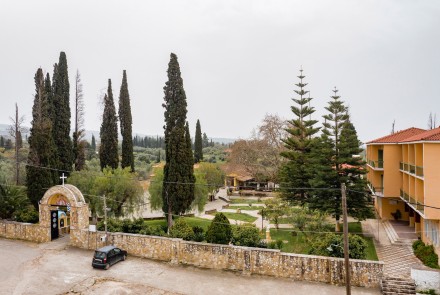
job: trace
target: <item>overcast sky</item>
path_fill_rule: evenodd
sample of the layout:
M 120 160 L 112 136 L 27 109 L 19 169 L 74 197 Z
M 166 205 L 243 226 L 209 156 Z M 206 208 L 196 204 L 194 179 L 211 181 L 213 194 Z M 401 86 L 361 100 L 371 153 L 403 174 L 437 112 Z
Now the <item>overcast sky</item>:
M 289 119 L 293 118 L 290 108 L 299 70 L 302 65 L 316 111 L 313 117 L 320 121 L 335 86 L 339 89 L 341 97 L 349 106 L 360 140 L 367 141 L 388 134 L 395 119 L 396 131 L 413 126 L 426 129 L 430 111 L 436 114 L 440 122 L 440 1 L 394 0 L 348 1 L 261 1 L 255 0 L 189 1 L 185 0 L 167 1 L 79 1 L 79 0 L 2 1 L 0 12 L 0 123 L 9 124 L 16 101 L 29 126 L 35 88 L 33 79 L 37 68 L 41 67 L 52 76 L 53 64 L 58 61 L 60 51 L 66 51 L 71 85 L 71 101 L 73 102 L 74 76 L 77 69 L 81 72 L 86 108 L 85 127 L 90 130 L 99 130 L 103 110 L 98 100 L 106 88 L 108 78 L 112 79 L 114 97 L 117 105 L 123 70 L 127 72 L 133 119 L 133 132 L 151 135 L 163 135 L 163 87 L 167 79 L 166 72 L 171 51 L 178 56 L 188 102 L 188 120 L 193 134 L 197 118 L 201 121 L 202 131 L 211 137 L 247 138 L 268 112 Z

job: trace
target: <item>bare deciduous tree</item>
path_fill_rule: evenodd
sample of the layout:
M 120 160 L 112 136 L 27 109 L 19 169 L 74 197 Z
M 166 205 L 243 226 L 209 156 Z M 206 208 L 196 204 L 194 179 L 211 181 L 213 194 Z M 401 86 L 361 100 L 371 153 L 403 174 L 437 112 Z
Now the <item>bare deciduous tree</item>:
M 231 152 L 228 159 L 229 163 L 234 170 L 239 170 L 244 171 L 253 177 L 258 181 L 277 181 L 279 168 L 285 159 L 280 156 L 281 151 L 285 149 L 282 141 L 286 136 L 286 130 L 287 123 L 276 115 L 271 115 L 267 114 L 258 128 L 252 135 L 252 139 L 248 140 L 240 140 L 235 142 L 231 147 Z
M 432 111 L 429 115 L 428 124 L 428 129 L 430 129 L 431 130 L 436 128 L 437 127 L 436 124 L 437 126 L 436 119 L 436 114 L 432 114 Z
M 86 144 L 84 140 L 85 133 L 84 124 L 84 112 L 85 112 L 83 96 L 83 92 L 80 74 L 77 69 L 75 80 L 75 127 L 73 135 L 73 144 L 74 158 L 75 170 L 79 171 L 83 169 L 85 164 L 85 146 Z
M 22 146 L 22 133 L 25 129 L 22 125 L 24 121 L 24 116 L 19 117 L 18 106 L 16 102 L 15 107 L 16 105 L 15 118 L 10 117 L 12 124 L 9 129 L 9 133 L 15 140 L 15 148 L 16 170 L 16 185 L 19 185 L 19 151 Z

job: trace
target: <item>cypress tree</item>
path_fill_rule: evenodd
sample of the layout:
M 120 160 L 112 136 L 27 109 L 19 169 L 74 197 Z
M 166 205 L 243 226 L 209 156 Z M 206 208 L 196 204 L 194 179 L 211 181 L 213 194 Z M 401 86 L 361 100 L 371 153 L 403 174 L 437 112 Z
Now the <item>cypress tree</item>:
M 185 174 L 186 172 L 185 182 L 187 185 L 187 194 L 190 196 L 194 196 L 194 189 L 195 189 L 194 185 L 196 181 L 196 179 L 194 173 L 194 158 L 192 148 L 192 141 L 191 139 L 189 125 L 187 121 L 186 124 L 185 132 L 186 152 L 186 158 L 185 156 L 186 165 Z M 189 208 L 194 200 L 194 198 L 187 198 L 189 199 L 185 199 L 182 203 L 182 207 L 186 207 Z
M 0 136 L 0 147 L 4 147 L 5 143 L 4 137 L 2 136 Z
M 50 169 L 56 164 L 55 156 L 54 143 L 52 136 L 52 123 L 49 118 L 47 102 L 47 95 L 45 95 L 44 78 L 43 72 L 41 68 L 36 71 L 35 79 L 36 93 L 34 98 L 34 102 L 32 110 L 33 119 L 31 123 L 30 135 L 28 139 L 29 147 L 28 162 L 26 168 L 26 179 L 28 196 L 35 208 L 38 210 L 38 203 L 48 188 L 54 185 L 55 181 L 54 175 Z
M 122 168 L 129 167 L 131 168 L 131 172 L 134 172 L 133 139 L 132 141 L 132 118 L 129 94 L 127 80 L 126 72 L 124 69 L 122 82 L 120 90 L 119 103 L 119 114 L 120 126 L 122 138 L 122 153 L 121 166 Z
M 91 150 L 94 152 L 96 152 L 96 140 L 93 134 L 92 133 L 91 146 Z
M 191 145 L 188 129 L 185 125 L 187 112 L 187 104 L 186 97 L 181 76 L 180 67 L 176 55 L 172 52 L 171 54 L 167 72 L 168 78 L 164 88 L 164 102 L 163 106 L 165 109 L 164 115 L 165 119 L 164 133 L 165 137 L 165 154 L 166 162 L 164 168 L 164 175 L 162 196 L 163 198 L 163 211 L 168 215 L 168 227 L 172 227 L 172 214 L 180 214 L 186 212 L 190 207 L 194 199 L 194 183 L 192 151 L 190 149 Z M 188 164 L 191 160 L 191 165 Z M 191 151 L 191 158 L 189 152 Z
M 58 65 L 55 66 L 53 84 L 53 92 L 54 98 L 53 102 L 54 110 L 56 110 L 56 115 L 53 119 L 53 136 L 57 150 L 57 160 L 59 169 L 67 172 L 72 169 L 73 161 L 72 141 L 70 137 L 70 121 L 71 117 L 70 104 L 70 86 L 68 76 L 68 71 L 66 54 L 61 51 Z
M 206 134 L 207 133 L 203 133 L 202 146 L 202 148 L 209 147 L 209 140 Z
M 194 155 L 195 163 L 197 163 L 203 160 L 203 149 L 202 151 L 203 146 L 201 129 L 200 122 L 201 121 L 197 120 L 196 127 L 195 138 L 195 142 L 194 144 L 195 148 Z
M 55 107 L 54 104 L 53 84 L 51 82 L 49 73 L 46 73 L 46 77 L 44 81 L 44 98 L 43 109 L 44 116 L 51 124 L 51 137 L 48 143 L 49 147 L 52 151 L 51 162 L 53 167 L 59 167 L 57 152 L 57 147 L 55 143 L 54 136 Z M 55 170 L 51 171 L 53 181 L 53 185 L 59 183 L 59 172 Z M 57 71 L 57 64 L 55 64 L 54 69 L 54 76 Z
M 46 109 L 45 111 L 47 115 L 47 117 L 52 123 L 53 126 L 55 119 L 54 98 L 53 91 L 53 87 L 51 82 L 49 73 L 47 73 L 46 76 L 44 83 L 44 92 L 46 99 Z M 55 63 L 54 72 L 55 74 L 55 67 L 58 67 Z
M 282 196 L 286 199 L 304 205 L 307 201 L 307 188 L 310 188 L 310 180 L 315 173 L 309 169 L 312 161 L 311 153 L 312 145 L 312 136 L 320 130 L 313 126 L 318 122 L 309 117 L 315 112 L 314 108 L 310 106 L 311 98 L 308 91 L 304 87 L 308 85 L 304 81 L 303 69 L 298 77 L 300 80 L 298 84 L 294 84 L 299 88 L 294 92 L 300 97 L 292 99 L 295 105 L 291 106 L 291 110 L 296 117 L 288 122 L 290 126 L 286 130 L 290 136 L 284 142 L 286 150 L 280 154 L 288 160 L 282 167 L 280 172 Z M 305 188 L 303 189 L 295 189 L 297 188 Z
M 108 83 L 108 89 L 107 93 L 104 97 L 104 107 L 103 118 L 101 126 L 100 131 L 101 144 L 99 149 L 99 153 L 101 170 L 107 167 L 114 169 L 118 167 L 119 160 L 118 151 L 118 141 L 117 120 L 115 107 L 113 97 L 111 85 L 111 81 L 109 78 Z

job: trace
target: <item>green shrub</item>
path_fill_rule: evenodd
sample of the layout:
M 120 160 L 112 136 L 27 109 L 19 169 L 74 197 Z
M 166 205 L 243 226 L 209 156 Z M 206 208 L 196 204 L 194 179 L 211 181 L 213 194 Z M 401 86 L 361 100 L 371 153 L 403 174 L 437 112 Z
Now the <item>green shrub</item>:
M 224 214 L 220 212 L 221 213 L 217 213 L 209 226 L 206 235 L 206 239 L 208 243 L 227 244 L 229 243 L 232 237 L 232 233 L 231 226 L 228 219 Z
M 192 229 L 194 233 L 194 237 L 193 240 L 197 242 L 203 242 L 205 240 L 205 236 L 204 229 L 202 227 L 198 226 L 193 226 Z
M 159 225 L 155 226 L 144 226 L 144 228 L 138 233 L 144 235 L 161 236 L 165 236 L 167 235 L 163 227 Z
M 145 225 L 144 220 L 141 218 L 137 219 L 136 219 L 133 221 L 129 219 L 124 219 L 122 222 L 122 231 L 125 233 L 132 233 L 136 234 L 140 232 L 143 228 Z
M 336 257 L 344 257 L 343 244 L 343 235 L 340 234 L 328 233 L 321 239 L 317 239 L 313 242 L 309 251 L 309 254 Z M 353 259 L 366 259 L 366 254 L 367 243 L 361 236 L 349 234 L 349 257 Z
M 437 294 L 435 290 L 436 289 L 430 289 L 428 290 L 421 290 L 417 291 L 417 293 L 422 294 L 435 295 Z
M 231 239 L 232 244 L 239 246 L 257 247 L 258 243 L 259 245 L 260 239 L 259 231 L 255 226 L 245 225 L 241 225 L 234 227 L 232 231 L 232 241 Z
M 413 243 L 414 254 L 421 260 L 423 264 L 429 267 L 434 268 L 440 268 L 438 262 L 438 256 L 435 252 L 433 245 L 424 245 L 426 244 L 419 240 Z
M 419 246 L 425 246 L 424 242 L 420 240 L 417 240 L 413 243 L 412 247 L 415 252 Z
M 30 205 L 29 205 L 25 208 L 21 209 L 18 211 L 14 212 L 16 220 L 16 221 L 20 222 L 31 223 L 38 223 L 39 221 L 39 213 L 35 208 L 34 206 Z
M 184 218 L 178 218 L 174 223 L 170 230 L 170 237 L 177 238 L 181 238 L 188 241 L 194 239 L 194 234 L 193 230 L 190 225 L 186 222 Z
M 260 240 L 256 247 L 261 248 L 268 248 L 268 245 L 266 241 L 264 240 Z
M 270 249 L 276 249 L 276 241 L 271 241 L 267 243 L 267 248 Z
M 280 239 L 276 240 L 276 248 L 280 250 L 281 250 L 284 244 L 285 243 L 281 240 Z
M 107 222 L 107 231 L 112 232 L 123 232 L 122 227 L 122 222 L 121 220 L 113 219 L 108 219 Z M 105 229 L 104 220 L 102 220 L 98 222 L 97 226 L 97 230 L 102 231 L 106 230 Z

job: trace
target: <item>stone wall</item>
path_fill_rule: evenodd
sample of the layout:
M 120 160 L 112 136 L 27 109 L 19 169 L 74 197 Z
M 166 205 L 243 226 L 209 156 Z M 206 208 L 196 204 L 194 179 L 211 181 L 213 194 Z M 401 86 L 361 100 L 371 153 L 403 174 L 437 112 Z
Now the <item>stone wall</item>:
M 13 222 L 3 221 L 3 219 L 0 223 L 0 237 L 11 239 L 17 239 L 31 241 L 40 243 L 44 242 L 48 242 L 51 240 L 50 233 L 50 227 L 43 227 L 38 224 L 34 224 Z
M 248 275 L 254 274 L 288 278 L 295 280 L 319 282 L 340 285 L 344 284 L 345 278 L 344 260 L 339 258 L 283 253 L 277 250 L 191 242 L 179 239 L 120 233 L 108 233 L 108 239 L 109 243 L 128 251 L 130 255 L 179 264 L 190 265 L 203 268 L 238 271 Z M 18 239 L 39 242 L 50 242 L 50 228 L 34 224 L 0 221 L 0 237 L 12 239 Z M 353 286 L 368 287 L 379 287 L 383 272 L 383 262 L 358 260 L 350 259 L 351 281 Z M 106 244 L 104 232 L 91 231 L 83 229 L 71 229 L 70 236 L 70 244 L 76 247 L 93 250 L 102 247 Z
M 234 246 L 192 242 L 179 239 L 120 233 L 109 233 L 109 243 L 128 251 L 131 255 L 179 264 L 190 265 L 203 268 L 238 271 L 248 275 L 255 274 L 287 278 L 298 280 L 310 281 L 341 285 L 345 283 L 345 275 L 344 260 L 339 258 L 283 253 L 278 250 Z M 358 260 L 350 259 L 352 285 L 364 287 L 379 287 L 383 271 L 383 262 Z M 87 249 L 98 249 L 106 244 L 100 239 L 105 236 L 105 232 L 93 232 L 86 230 L 79 230 L 71 234 L 71 245 Z

